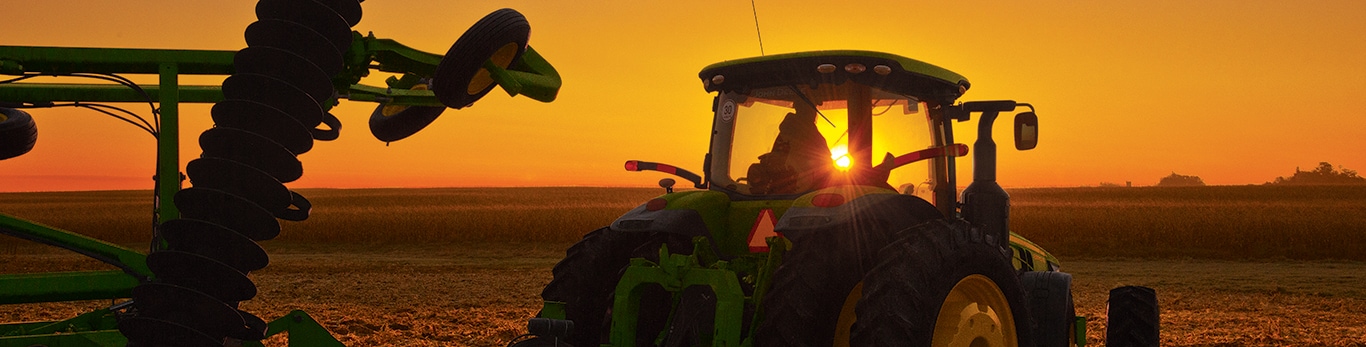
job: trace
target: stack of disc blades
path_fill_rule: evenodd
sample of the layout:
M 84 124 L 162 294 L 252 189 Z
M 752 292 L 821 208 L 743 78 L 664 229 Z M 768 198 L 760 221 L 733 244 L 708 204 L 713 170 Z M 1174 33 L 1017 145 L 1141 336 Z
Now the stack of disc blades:
M 351 27 L 361 19 L 361 8 L 357 0 L 261 0 L 256 6 L 257 21 L 245 29 L 248 47 L 238 52 L 234 60 L 235 73 L 223 82 L 224 100 L 211 108 L 215 126 L 200 135 L 201 157 L 187 163 L 186 172 L 193 187 L 178 192 L 173 199 L 182 217 L 159 225 L 158 234 L 169 246 L 148 256 L 147 262 L 156 279 L 133 289 L 135 316 L 119 322 L 119 329 L 129 340 L 128 346 L 223 346 L 227 340 L 262 340 L 267 325 L 262 320 L 237 308 L 239 302 L 253 298 L 257 289 L 246 274 L 269 264 L 266 254 L 256 242 L 273 238 L 280 233 L 279 219 L 298 221 L 306 219 L 311 206 L 306 199 L 283 185 L 301 177 L 303 170 L 297 156 L 311 150 L 314 140 L 335 140 L 341 124 L 322 107 L 336 96 L 330 77 L 344 70 L 343 53 L 351 46 Z

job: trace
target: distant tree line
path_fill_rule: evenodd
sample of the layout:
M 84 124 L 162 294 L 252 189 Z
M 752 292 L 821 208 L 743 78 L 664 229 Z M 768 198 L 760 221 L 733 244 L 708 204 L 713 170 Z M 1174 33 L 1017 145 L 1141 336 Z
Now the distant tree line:
M 1293 185 L 1345 185 L 1366 184 L 1366 179 L 1358 175 L 1357 171 L 1348 169 L 1339 165 L 1336 170 L 1333 165 L 1327 162 L 1321 162 L 1316 168 L 1310 171 L 1302 171 L 1297 167 L 1295 173 L 1288 177 L 1278 177 L 1270 184 Z
M 1297 167 L 1293 175 L 1286 177 L 1278 177 L 1273 181 L 1266 184 L 1285 185 L 1357 185 L 1366 184 L 1366 178 L 1359 175 L 1357 171 L 1340 166 L 1335 167 L 1327 162 L 1321 162 L 1314 170 L 1304 171 Z M 1200 177 L 1192 175 L 1183 175 L 1173 172 L 1171 175 L 1161 178 L 1157 185 L 1166 187 L 1187 186 L 1204 186 L 1205 184 Z M 1111 183 L 1102 183 L 1101 186 L 1119 186 Z
M 1157 186 L 1168 187 L 1191 186 L 1205 186 L 1205 184 L 1200 177 L 1192 175 L 1181 175 L 1174 172 L 1171 175 L 1164 177 L 1158 182 Z

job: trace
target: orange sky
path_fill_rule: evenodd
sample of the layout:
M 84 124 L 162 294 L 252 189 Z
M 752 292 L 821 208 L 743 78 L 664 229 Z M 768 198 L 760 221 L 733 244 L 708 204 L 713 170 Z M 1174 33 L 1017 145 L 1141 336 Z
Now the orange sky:
M 1000 182 L 1007 187 L 1095 185 L 1104 182 L 1150 185 L 1171 172 L 1201 176 L 1208 184 L 1259 184 L 1324 161 L 1366 171 L 1366 120 L 1359 107 L 1366 84 L 1366 1 L 1142 1 L 915 4 L 903 1 L 866 1 L 853 5 L 827 1 L 755 0 L 767 54 L 841 48 L 885 51 L 933 63 L 967 76 L 974 86 L 963 100 L 1012 99 L 1036 105 L 1041 119 L 1041 143 L 1033 152 L 1001 151 Z M 424 132 L 387 146 L 369 135 L 365 122 L 375 104 L 345 101 L 334 112 L 345 123 L 341 140 L 321 143 L 302 157 L 306 172 L 292 187 L 649 186 L 664 174 L 625 173 L 620 166 L 627 158 L 665 162 L 700 171 L 710 125 L 710 98 L 695 75 L 704 65 L 759 54 L 749 1 L 421 1 L 369 0 L 357 29 L 440 54 L 475 20 L 497 8 L 514 7 L 527 16 L 533 28 L 531 44 L 556 66 L 565 81 L 557 102 L 547 104 L 494 92 L 469 109 L 448 111 Z M 6 24 L 0 35 L 2 45 L 170 48 L 235 50 L 245 46 L 241 33 L 254 19 L 251 1 L 146 1 L 28 1 L 6 5 Z M 153 138 L 135 128 L 92 111 L 63 109 L 30 110 L 40 127 L 40 141 L 30 154 L 0 162 L 0 191 L 150 189 L 155 151 Z M 210 124 L 207 104 L 182 106 L 182 163 L 199 155 L 195 140 Z M 220 78 L 182 78 L 184 84 L 216 84 Z M 146 107 L 129 103 L 127 108 L 146 114 Z

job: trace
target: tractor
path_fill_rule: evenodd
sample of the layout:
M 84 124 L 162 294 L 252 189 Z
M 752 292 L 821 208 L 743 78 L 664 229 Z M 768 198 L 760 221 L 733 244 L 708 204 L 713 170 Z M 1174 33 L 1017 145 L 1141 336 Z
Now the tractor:
M 314 318 L 299 310 L 269 321 L 239 309 L 239 303 L 254 298 L 258 289 L 246 275 L 268 265 L 267 254 L 256 242 L 275 238 L 282 231 L 279 220 L 300 221 L 308 219 L 312 203 L 283 184 L 298 180 L 304 171 L 297 156 L 308 152 L 316 142 L 337 139 L 343 123 L 329 111 L 342 100 L 378 103 L 368 120 L 371 135 L 387 143 L 411 136 L 435 120 L 447 108 L 465 108 L 499 86 L 511 96 L 523 95 L 542 102 L 554 101 L 562 81 L 555 69 L 527 44 L 530 28 L 525 16 L 509 8 L 488 13 L 461 36 L 444 55 L 422 52 L 394 41 L 350 30 L 361 19 L 362 9 L 358 0 L 261 0 L 254 5 L 257 19 L 244 30 L 247 47 L 236 51 L 0 46 L 0 74 L 10 75 L 0 82 L 0 161 L 25 154 L 37 143 L 38 126 L 26 109 L 69 107 L 98 111 L 138 126 L 158 140 L 151 246 L 147 253 L 0 213 L 0 234 L 62 248 L 113 266 L 105 271 L 0 274 L 0 305 L 87 300 L 112 300 L 112 305 L 59 321 L 0 323 L 0 347 L 59 346 L 169 346 L 184 347 L 261 346 L 266 337 L 287 334 L 289 346 L 341 346 Z M 213 126 L 198 137 L 201 156 L 182 166 L 179 162 L 179 103 L 212 103 Z M 180 75 L 227 75 L 221 85 L 179 85 Z M 373 70 L 391 74 L 383 88 L 359 83 Z M 151 105 L 151 121 L 111 102 Z M 25 80 L 42 77 L 101 81 L 105 83 L 33 83 Z M 159 85 L 138 85 L 125 74 L 157 75 Z
M 1009 229 L 1009 196 L 998 183 L 993 125 L 1000 114 L 1027 108 L 1013 117 L 1014 148 L 1027 151 L 1038 144 L 1038 120 L 1032 105 L 1009 100 L 958 102 L 970 85 L 965 77 L 931 64 L 887 53 L 846 50 L 779 54 L 722 62 L 702 68 L 699 76 L 706 92 L 714 93 L 710 146 L 698 174 L 674 165 L 634 160 L 624 163 L 627 171 L 659 171 L 686 180 L 694 189 L 674 191 L 674 177 L 659 181 L 665 193 L 631 210 L 607 226 L 589 233 L 567 250 L 542 293 L 541 312 L 528 322 L 529 334 L 513 342 L 517 346 L 1084 346 L 1086 318 L 1075 315 L 1070 275 L 1062 271 L 1058 258 Z M 1130 287 L 1115 290 L 1131 300 L 1112 300 L 1111 307 L 1111 337 L 1130 336 L 1111 345 L 1156 345 L 1156 302 L 1150 288 Z M 977 118 L 977 137 L 971 147 L 955 139 L 954 125 Z M 973 181 L 960 192 L 956 161 L 972 152 Z

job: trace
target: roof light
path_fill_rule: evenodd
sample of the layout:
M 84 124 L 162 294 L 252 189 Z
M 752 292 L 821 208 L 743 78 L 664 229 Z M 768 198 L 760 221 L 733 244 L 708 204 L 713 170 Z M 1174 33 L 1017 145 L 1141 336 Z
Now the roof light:
M 873 68 L 874 72 L 880 75 L 886 75 L 890 74 L 892 70 L 889 66 L 885 65 L 878 65 Z
M 858 74 L 863 72 L 867 69 L 863 64 L 855 63 L 851 63 L 844 67 L 845 71 L 854 74 Z
M 711 78 L 711 82 L 718 85 L 723 83 L 725 79 L 723 75 L 716 75 Z
M 833 64 L 822 64 L 818 66 L 817 67 L 817 71 L 821 73 L 833 73 L 836 69 L 837 67 Z

